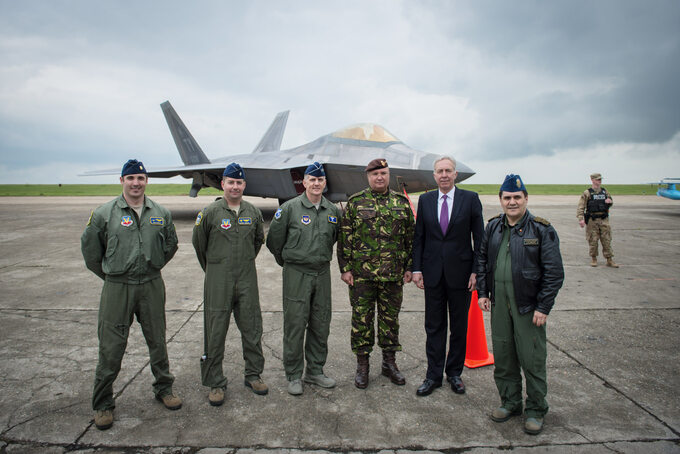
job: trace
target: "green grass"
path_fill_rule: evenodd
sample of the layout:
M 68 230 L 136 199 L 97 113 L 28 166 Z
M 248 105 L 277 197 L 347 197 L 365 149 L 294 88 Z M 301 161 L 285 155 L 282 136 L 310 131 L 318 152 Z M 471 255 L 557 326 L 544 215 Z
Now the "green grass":
M 590 185 L 584 184 L 580 185 L 568 184 L 526 184 L 527 192 L 531 195 L 580 195 Z M 620 195 L 655 195 L 657 188 L 655 185 L 642 184 L 632 185 L 623 185 L 609 184 L 604 186 L 613 196 Z M 498 194 L 499 189 L 499 185 L 477 184 L 460 184 L 460 188 L 477 192 L 484 195 Z
M 121 184 L 98 185 L 94 184 L 42 185 L 17 184 L 15 185 L 0 185 L 0 196 L 116 196 L 122 193 Z M 146 194 L 150 196 L 162 196 L 167 195 L 171 196 L 182 195 L 188 196 L 191 184 L 149 184 L 146 190 Z M 205 188 L 200 191 L 201 195 L 221 194 L 221 191 L 211 188 Z
M 100 185 L 87 184 L 49 185 L 38 185 L 18 184 L 16 185 L 0 185 L 0 196 L 115 196 L 121 194 L 121 188 L 120 184 Z M 527 185 L 527 189 L 530 195 L 580 195 L 589 185 L 549 185 Z M 158 184 L 152 183 L 147 186 L 146 194 L 150 196 L 162 196 L 166 195 L 179 196 L 183 195 L 188 196 L 191 184 Z M 608 185 L 604 186 L 614 195 L 655 195 L 657 186 L 640 184 L 638 185 Z M 493 184 L 460 184 L 461 188 L 474 191 L 484 195 L 498 194 L 499 185 Z M 203 188 L 199 194 L 204 195 L 218 195 L 222 192 L 212 188 Z

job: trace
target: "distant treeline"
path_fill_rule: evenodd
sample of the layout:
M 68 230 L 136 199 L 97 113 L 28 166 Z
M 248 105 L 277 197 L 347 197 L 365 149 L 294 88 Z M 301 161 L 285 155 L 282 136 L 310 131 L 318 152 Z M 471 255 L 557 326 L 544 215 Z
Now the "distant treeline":
M 115 196 L 121 193 L 121 186 L 117 184 L 100 185 L 96 184 L 49 184 L 41 185 L 17 184 L 15 185 L 0 185 L 0 196 Z M 577 195 L 587 188 L 588 184 L 574 185 L 550 184 L 540 184 L 534 185 L 528 184 L 526 186 L 529 193 L 535 195 Z M 152 183 L 147 186 L 146 194 L 150 196 L 188 196 L 191 184 L 162 184 Z M 621 185 L 609 184 L 604 186 L 614 195 L 656 195 L 656 186 L 647 184 L 629 185 Z M 474 191 L 484 195 L 498 194 L 499 184 L 460 184 L 461 188 Z M 199 194 L 204 195 L 218 195 L 222 192 L 212 188 L 203 188 Z

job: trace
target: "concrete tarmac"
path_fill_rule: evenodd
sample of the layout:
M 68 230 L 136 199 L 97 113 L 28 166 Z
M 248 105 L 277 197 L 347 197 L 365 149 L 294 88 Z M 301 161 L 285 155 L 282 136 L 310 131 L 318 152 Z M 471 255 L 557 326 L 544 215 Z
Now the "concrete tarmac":
M 361 391 L 353 386 L 355 359 L 349 347 L 350 313 L 347 290 L 333 261 L 333 313 L 326 374 L 339 380 L 337 388 L 328 390 L 308 385 L 301 397 L 288 396 L 282 364 L 281 270 L 265 247 L 256 258 L 264 325 L 263 345 L 266 362 L 263 378 L 270 388 L 268 396 L 257 396 L 243 386 L 243 363 L 239 333 L 233 321 L 227 337 L 224 366 L 229 382 L 223 407 L 211 407 L 207 400 L 208 390 L 200 385 L 199 360 L 202 353 L 202 307 L 203 275 L 191 245 L 191 232 L 197 212 L 212 201 L 212 197 L 156 197 L 157 201 L 172 210 L 180 241 L 179 252 L 163 271 L 167 292 L 167 339 L 175 392 L 185 400 L 181 410 L 170 412 L 153 399 L 148 354 L 138 323 L 133 326 L 121 372 L 114 386 L 117 399 L 114 426 L 101 432 L 92 425 L 91 394 L 97 355 L 96 319 L 102 281 L 84 268 L 79 240 L 91 210 L 110 199 L 100 197 L 42 198 L 0 198 L 0 453 L 123 452 L 227 454 L 321 452 L 462 452 L 483 453 L 512 449 L 518 452 L 608 452 L 643 453 L 680 452 L 680 283 L 680 203 L 652 196 L 617 196 L 612 210 L 613 246 L 620 268 L 590 267 L 585 235 L 575 219 L 577 196 L 529 196 L 529 210 L 552 221 L 560 237 L 567 280 L 548 319 L 548 399 L 550 406 L 543 433 L 535 437 L 523 433 L 522 417 L 495 424 L 487 416 L 499 403 L 491 366 L 463 371 L 468 393 L 456 396 L 446 385 L 424 398 L 414 394 L 425 375 L 423 293 L 411 284 L 406 286 L 400 322 L 403 350 L 396 359 L 407 379 L 406 386 L 396 386 L 380 375 L 380 351 L 372 355 L 369 388 Z M 486 220 L 501 211 L 497 196 L 482 196 Z M 252 199 L 270 221 L 277 206 L 274 200 Z M 490 349 L 489 315 L 485 313 L 486 334 Z

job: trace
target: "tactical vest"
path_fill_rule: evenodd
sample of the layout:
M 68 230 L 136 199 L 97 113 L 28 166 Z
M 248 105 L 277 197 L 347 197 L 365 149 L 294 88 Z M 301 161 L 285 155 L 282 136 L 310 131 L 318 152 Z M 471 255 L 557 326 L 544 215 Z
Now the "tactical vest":
M 603 186 L 600 193 L 596 193 L 592 188 L 588 188 L 590 195 L 587 204 L 587 212 L 591 218 L 595 219 L 608 217 L 609 205 L 605 203 L 605 199 L 608 197 L 606 189 Z

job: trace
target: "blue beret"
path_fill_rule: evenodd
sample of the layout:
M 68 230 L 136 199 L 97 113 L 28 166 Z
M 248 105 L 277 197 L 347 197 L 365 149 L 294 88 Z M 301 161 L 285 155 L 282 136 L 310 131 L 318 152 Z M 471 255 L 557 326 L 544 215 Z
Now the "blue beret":
M 503 183 L 500 188 L 500 191 L 513 192 L 526 191 L 526 188 L 520 176 L 513 174 L 506 175 Z
M 124 164 L 122 168 L 121 177 L 124 176 L 134 174 L 147 174 L 147 171 L 145 167 L 142 162 L 135 159 L 130 159 Z
M 223 173 L 223 177 L 227 177 L 235 179 L 245 179 L 245 173 L 240 165 L 232 162 L 225 169 Z
M 305 175 L 309 175 L 317 177 L 325 177 L 325 174 L 323 166 L 318 162 L 314 162 L 314 163 L 308 166 L 304 173 Z

